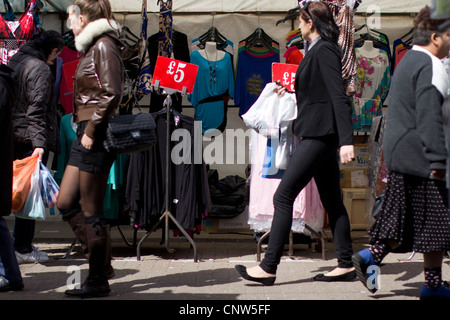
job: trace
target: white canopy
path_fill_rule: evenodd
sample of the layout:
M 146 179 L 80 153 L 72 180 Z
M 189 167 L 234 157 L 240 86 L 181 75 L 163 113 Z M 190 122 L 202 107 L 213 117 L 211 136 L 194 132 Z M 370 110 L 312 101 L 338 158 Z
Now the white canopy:
M 297 6 L 297 0 L 291 0 L 276 1 L 270 0 L 217 0 L 213 1 L 209 0 L 173 0 L 173 13 L 218 12 L 232 12 L 236 13 L 251 12 L 285 12 Z M 415 13 L 425 6 L 431 4 L 431 0 L 403 0 L 399 1 L 385 0 L 363 0 L 358 11 L 359 12 L 365 12 L 374 6 L 378 7 L 381 13 Z M 114 12 L 141 12 L 142 0 L 111 0 Z M 43 11 L 52 12 L 56 11 L 54 6 L 63 11 L 71 4 L 72 0 L 42 0 L 44 4 Z M 23 11 L 24 7 L 24 0 L 9 0 L 15 12 Z M 157 5 L 157 0 L 148 0 L 147 4 L 148 8 L 148 12 L 159 12 L 159 5 Z

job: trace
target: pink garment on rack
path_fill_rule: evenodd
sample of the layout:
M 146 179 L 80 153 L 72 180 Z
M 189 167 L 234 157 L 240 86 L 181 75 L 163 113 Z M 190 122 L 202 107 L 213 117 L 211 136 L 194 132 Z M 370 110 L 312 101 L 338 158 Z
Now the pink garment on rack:
M 64 109 L 67 115 L 73 112 L 73 77 L 75 73 L 76 68 L 80 59 L 82 55 L 78 52 L 69 48 L 70 47 L 65 46 L 61 54 L 59 55 L 63 60 L 62 76 L 60 86 L 60 102 Z
M 288 48 L 284 55 L 287 64 L 295 64 L 299 65 L 302 60 L 304 56 L 302 52 L 295 46 L 291 46 L 293 47 Z
M 274 213 L 273 200 L 273 196 L 281 180 L 279 179 L 269 179 L 261 177 L 264 155 L 267 143 L 267 138 L 253 131 L 250 140 L 251 156 L 250 190 L 249 205 L 249 227 L 257 232 L 269 232 Z M 309 231 L 304 229 L 304 223 L 308 224 L 314 231 L 321 231 L 324 224 L 324 217 L 325 211 L 321 202 L 314 178 L 300 193 L 295 200 L 293 211 L 293 221 L 292 230 L 295 232 L 309 234 Z

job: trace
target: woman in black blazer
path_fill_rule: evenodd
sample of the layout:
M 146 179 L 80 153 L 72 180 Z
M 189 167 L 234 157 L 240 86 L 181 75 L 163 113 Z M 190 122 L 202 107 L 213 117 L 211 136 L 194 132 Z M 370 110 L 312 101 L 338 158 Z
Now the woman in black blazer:
M 335 243 L 338 267 L 325 274 L 319 274 L 314 277 L 314 281 L 352 281 L 356 276 L 352 262 L 352 245 L 349 218 L 341 197 L 339 165 L 336 152 L 339 148 L 341 162 L 346 163 L 354 160 L 353 133 L 351 121 L 351 106 L 345 91 L 341 68 L 341 51 L 337 43 L 339 30 L 327 5 L 322 2 L 308 2 L 300 11 L 300 28 L 304 39 L 310 42 L 308 51 L 298 68 L 295 83 L 295 92 L 297 100 L 298 116 L 293 125 L 294 134 L 301 140 L 292 157 L 274 196 L 274 206 L 275 210 L 268 244 L 263 261 L 257 266 L 248 269 L 240 264 L 235 267 L 243 278 L 271 286 L 275 280 L 275 274 L 283 252 L 285 241 L 291 229 L 293 205 L 295 198 L 313 177 L 317 185 L 321 200 L 327 212 Z M 280 96 L 285 94 L 285 89 L 281 88 L 277 91 Z

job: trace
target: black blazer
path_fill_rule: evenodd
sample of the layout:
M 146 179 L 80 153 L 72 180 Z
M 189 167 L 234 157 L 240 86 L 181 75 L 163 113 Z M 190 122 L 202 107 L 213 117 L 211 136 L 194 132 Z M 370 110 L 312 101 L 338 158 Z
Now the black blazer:
M 320 137 L 335 134 L 337 135 L 340 146 L 353 144 L 353 129 L 351 119 L 352 112 L 350 102 L 346 94 L 341 68 L 341 50 L 338 45 L 322 39 L 320 39 L 308 52 L 300 64 L 296 74 L 295 87 L 298 111 L 298 115 L 293 127 L 294 134 L 299 137 Z

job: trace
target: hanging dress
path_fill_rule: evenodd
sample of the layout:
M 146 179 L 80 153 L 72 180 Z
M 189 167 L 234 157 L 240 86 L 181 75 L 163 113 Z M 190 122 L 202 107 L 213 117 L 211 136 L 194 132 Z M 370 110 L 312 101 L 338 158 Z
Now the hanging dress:
M 26 41 L 31 39 L 35 32 L 36 24 L 38 17 L 37 13 L 39 9 L 36 0 L 31 0 L 22 16 L 18 20 L 10 21 L 0 16 L 0 64 L 8 64 L 10 59 Z
M 199 66 L 199 68 L 193 92 L 188 96 L 188 100 L 191 102 L 195 109 L 194 117 L 198 120 L 202 121 L 202 133 L 205 133 L 207 130 L 219 128 L 225 119 L 225 104 L 228 98 L 234 98 L 234 78 L 231 57 L 226 51 L 223 58 L 217 61 L 209 61 L 201 55 L 199 51 L 194 51 L 191 55 L 191 63 Z
M 379 51 L 373 57 L 366 57 L 358 47 L 356 50 L 357 64 L 357 89 L 354 97 L 352 106 L 353 110 L 352 120 L 353 126 L 355 130 L 369 132 L 371 129 L 373 117 L 382 116 L 382 106 L 388 94 L 391 80 L 389 57 L 385 51 L 381 49 L 375 49 Z

